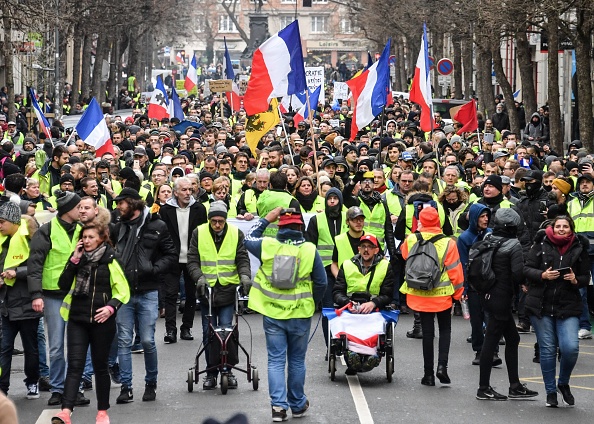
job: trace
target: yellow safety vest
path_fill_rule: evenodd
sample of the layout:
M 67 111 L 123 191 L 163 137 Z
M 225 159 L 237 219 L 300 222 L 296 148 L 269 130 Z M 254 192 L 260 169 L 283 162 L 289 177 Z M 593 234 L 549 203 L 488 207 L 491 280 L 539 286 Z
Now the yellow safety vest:
M 238 235 L 239 231 L 237 227 L 227 223 L 227 232 L 218 252 L 210 232 L 210 224 L 206 223 L 198 226 L 198 250 L 200 257 L 200 267 L 207 281 L 212 288 L 218 281 L 220 285 L 225 286 L 232 284 L 239 284 L 240 281 L 235 261 L 238 241 Z
M 261 253 L 261 265 L 255 277 L 249 297 L 248 307 L 253 310 L 273 319 L 283 320 L 297 318 L 309 318 L 315 313 L 315 305 L 313 297 L 313 284 L 311 279 L 316 251 L 316 246 L 309 242 L 305 242 L 297 246 L 281 243 L 276 239 L 266 237 L 262 240 Z M 273 287 L 269 279 L 272 274 L 274 258 L 277 251 L 283 247 L 297 257 L 298 270 L 297 275 L 298 281 L 295 288 L 284 290 Z
M 351 245 L 348 238 L 348 229 L 347 231 L 335 237 L 335 244 L 337 249 L 338 257 L 338 267 L 342 266 L 344 262 L 351 259 L 358 252 L 353 252 Z M 364 230 L 363 235 L 367 234 Z
M 21 219 L 21 223 L 17 231 L 10 239 L 4 264 L 4 270 L 11 269 L 15 269 L 26 261 L 29 257 L 30 250 L 29 245 L 30 241 L 28 224 L 25 219 Z M 11 279 L 5 278 L 4 281 L 7 286 L 13 286 L 16 280 L 16 278 Z M 9 236 L 0 235 L 0 245 L 1 247 Z
M 365 215 L 365 226 L 371 234 L 375 235 L 380 245 L 380 250 L 384 250 L 384 246 L 386 215 L 385 207 L 383 202 L 377 203 L 371 211 L 364 202 L 360 202 L 360 207 Z
M 325 267 L 332 263 L 332 256 L 335 244 L 330 232 L 328 224 L 328 220 L 325 212 L 321 212 L 316 215 L 318 233 L 317 248 L 323 263 Z M 348 231 L 347 219 L 346 218 L 346 214 L 343 210 L 341 214 L 341 226 L 338 230 L 338 234 L 334 235 L 337 236 Z
M 394 215 L 397 216 L 401 215 L 402 210 L 401 197 L 391 191 L 385 193 L 385 197 L 389 212 Z
M 257 214 L 257 202 L 258 198 L 256 197 L 255 192 L 253 189 L 249 189 L 245 191 L 244 201 L 247 212 L 251 213 L 252 214 Z
M 288 208 L 291 202 L 295 198 L 288 193 L 284 192 L 267 190 L 260 194 L 256 204 L 258 216 L 265 217 L 269 212 L 278 207 Z M 266 236 L 275 238 L 278 231 L 278 224 L 274 223 L 270 223 L 265 230 L 263 235 Z
M 347 296 L 351 296 L 353 293 L 360 292 L 368 292 L 372 297 L 376 297 L 379 294 L 381 286 L 385 279 L 388 269 L 389 261 L 383 257 L 375 266 L 375 272 L 371 281 L 369 282 L 371 271 L 365 275 L 362 274 L 356 264 L 349 260 L 345 261 L 343 265 L 344 274 L 347 286 Z
M 67 232 L 58 221 L 57 217 L 51 220 L 47 225 L 50 225 L 50 232 L 51 248 L 46 257 L 42 274 L 42 288 L 45 290 L 59 290 L 58 281 L 61 274 L 70 256 L 74 252 L 81 230 L 81 226 L 77 224 L 71 240 Z
M 407 235 L 411 233 L 413 223 L 414 211 L 414 204 L 405 204 L 406 216 L 406 223 L 405 234 Z M 443 228 L 445 221 L 445 212 L 442 205 L 439 203 L 437 203 L 437 209 L 441 228 Z

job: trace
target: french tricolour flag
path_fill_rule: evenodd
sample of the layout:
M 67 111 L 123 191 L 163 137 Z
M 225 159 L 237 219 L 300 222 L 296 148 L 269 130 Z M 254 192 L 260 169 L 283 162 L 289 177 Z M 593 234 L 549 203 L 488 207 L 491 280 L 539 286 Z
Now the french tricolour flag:
M 184 83 L 184 87 L 188 93 L 197 85 L 198 78 L 197 77 L 197 66 L 195 54 L 192 58 Z
M 158 74 L 155 89 L 152 94 L 149 103 L 147 115 L 149 119 L 155 118 L 160 121 L 164 118 L 169 118 L 169 114 L 168 109 L 169 102 L 162 78 L 159 74 Z
M 226 93 L 227 100 L 233 111 L 236 112 L 241 109 L 241 103 L 242 97 L 240 94 L 239 88 L 235 81 L 235 76 L 229 53 L 226 42 L 226 38 L 224 36 L 224 42 L 225 48 L 223 68 L 224 78 L 232 81 L 232 91 Z
M 30 95 L 34 112 L 38 120 L 40 127 L 41 131 L 43 131 L 48 139 L 51 139 L 50 125 L 43 113 L 37 101 L 35 93 L 33 89 L 34 88 L 30 88 Z
M 272 98 L 285 96 L 303 92 L 307 89 L 298 21 L 294 21 L 285 28 L 267 40 L 254 52 L 252 64 L 252 72 L 244 98 L 244 107 L 248 115 L 253 115 L 268 110 L 269 104 Z
M 374 63 L 357 77 L 346 82 L 352 92 L 354 111 L 351 129 L 351 141 L 355 138 L 358 131 L 373 121 L 374 118 L 381 113 L 383 108 L 386 104 L 387 94 L 390 88 L 389 57 L 390 53 L 391 39 L 389 39 L 378 61 Z
M 329 320 L 331 333 L 333 338 L 338 338 L 342 335 L 345 335 L 347 339 L 347 346 L 350 351 L 368 355 L 373 355 L 377 354 L 377 348 L 379 340 L 379 335 L 384 334 L 384 327 L 385 319 L 381 313 L 361 314 L 351 314 L 346 311 L 339 316 Z
M 96 156 L 99 157 L 106 153 L 114 154 L 114 151 L 109 130 L 105 121 L 100 107 L 94 97 L 92 99 L 77 125 L 75 129 L 78 135 L 85 143 L 94 147 L 96 151 Z
M 295 126 L 296 126 L 301 122 L 309 118 L 309 111 L 307 106 L 307 102 L 305 99 L 305 103 L 294 116 L 293 119 Z M 312 111 L 315 111 L 317 107 L 321 90 L 321 84 L 314 91 L 309 93 L 310 105 Z
M 300 110 L 306 103 L 306 95 L 305 91 L 302 93 L 295 94 L 288 96 L 284 96 L 279 104 L 281 112 L 284 114 L 292 111 L 292 112 Z
M 435 126 L 433 115 L 432 94 L 430 78 L 430 68 L 426 26 L 424 23 L 423 28 L 423 35 L 419 54 L 409 95 L 410 101 L 418 104 L 421 108 L 420 126 L 422 131 L 431 131 Z

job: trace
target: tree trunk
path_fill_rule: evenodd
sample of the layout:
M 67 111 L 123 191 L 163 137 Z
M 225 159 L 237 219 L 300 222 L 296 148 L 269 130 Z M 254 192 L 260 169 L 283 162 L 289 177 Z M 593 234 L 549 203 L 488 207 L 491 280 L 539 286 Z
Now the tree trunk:
M 83 100 L 88 100 L 90 92 L 90 71 L 91 59 L 92 37 L 90 34 L 85 34 L 83 41 L 82 59 L 81 70 L 81 93 Z
M 402 45 L 401 38 L 399 41 L 399 37 L 395 37 L 394 48 L 394 53 L 396 57 L 395 70 L 395 75 L 393 83 L 393 90 L 398 91 L 404 91 L 402 88 L 402 78 L 403 66 L 402 59 L 400 55 L 401 43 Z
M 13 63 L 12 36 L 12 21 L 8 13 L 5 13 L 2 20 L 3 22 L 4 40 L 2 46 L 2 52 L 4 60 L 5 73 L 8 101 L 8 120 L 16 120 L 16 108 L 13 100 L 14 98 L 14 86 Z
M 594 146 L 592 140 L 593 135 L 592 96 L 590 50 L 591 52 L 590 32 L 582 30 L 578 34 L 576 38 L 578 42 L 575 46 L 576 62 L 576 70 L 578 89 L 578 114 L 580 138 L 587 152 L 592 152 Z
M 517 57 L 519 68 L 521 81 L 522 99 L 526 113 L 526 116 L 530 116 L 537 111 L 536 96 L 533 72 L 534 66 L 531 59 L 531 49 L 525 32 L 519 32 L 516 34 L 517 52 Z M 550 83 L 552 77 L 549 75 L 548 79 Z M 549 52 L 554 51 L 549 48 Z
M 495 40 L 492 47 L 493 65 L 496 76 L 497 82 L 500 86 L 503 92 L 504 98 L 509 99 L 513 99 L 513 91 L 510 83 L 504 72 L 503 63 L 501 52 L 500 44 L 498 39 Z M 513 102 L 506 102 L 506 106 L 510 122 L 511 131 L 517 134 L 521 133 L 520 132 L 518 115 Z
M 105 101 L 105 93 L 102 88 L 103 84 L 101 80 L 102 78 L 102 74 L 103 62 L 107 57 L 108 50 L 109 46 L 109 41 L 106 34 L 98 34 L 97 44 L 94 68 L 93 67 L 92 90 L 93 94 L 96 99 L 100 104 Z
M 492 83 L 491 72 L 492 54 L 485 46 L 478 42 L 477 43 L 477 67 L 476 71 L 477 87 L 477 93 L 479 101 L 479 110 L 485 118 L 493 112 L 495 107 L 495 103 Z
M 79 92 L 81 85 L 81 55 L 83 47 L 83 35 L 79 25 L 77 24 L 74 29 L 74 33 L 73 60 L 73 73 L 71 106 L 74 110 L 76 104 L 79 100 Z
M 401 91 L 408 91 L 407 66 L 405 53 L 406 41 L 404 37 L 400 37 L 401 41 L 398 46 L 398 53 L 397 64 L 400 70 L 400 83 Z
M 116 103 L 118 98 L 117 73 L 117 60 L 118 40 L 118 36 L 117 32 L 110 37 L 109 42 L 109 76 L 107 84 L 107 89 L 109 96 L 108 101 L 114 105 L 114 109 L 119 109 Z
M 436 62 L 443 56 L 443 33 L 435 33 L 432 37 L 433 44 L 430 49 L 430 53 L 429 56 L 432 56 Z M 433 75 L 433 83 L 432 81 L 433 89 L 433 97 L 438 98 L 443 98 L 444 96 L 442 88 L 438 83 L 438 77 L 439 75 L 436 69 L 434 68 Z M 434 65 L 436 68 L 437 63 L 434 63 Z
M 473 67 L 473 44 L 472 39 L 468 39 L 462 42 L 462 48 L 463 50 L 462 57 L 464 72 L 464 85 L 463 98 L 467 100 L 471 100 L 473 93 L 473 74 L 474 76 Z
M 139 51 L 142 41 L 142 37 L 134 34 L 138 27 L 134 27 L 130 28 L 131 34 L 129 41 L 128 50 L 128 61 L 127 66 L 128 76 L 134 73 L 138 79 L 139 75 Z
M 549 111 L 549 127 L 550 141 L 555 151 L 559 152 L 563 152 L 563 132 L 561 124 L 560 95 L 559 84 L 559 57 L 558 53 L 559 47 L 559 16 L 557 10 L 550 9 L 547 15 L 548 51 L 548 92 L 547 92 Z M 526 115 L 531 116 L 534 111 L 528 111 L 526 102 L 525 101 Z
M 462 54 L 462 45 L 460 37 L 454 37 L 453 39 L 454 61 L 453 59 L 454 69 L 453 73 L 454 77 L 453 91 L 455 95 L 454 98 L 457 99 L 463 99 L 463 91 L 462 83 L 463 79 Z

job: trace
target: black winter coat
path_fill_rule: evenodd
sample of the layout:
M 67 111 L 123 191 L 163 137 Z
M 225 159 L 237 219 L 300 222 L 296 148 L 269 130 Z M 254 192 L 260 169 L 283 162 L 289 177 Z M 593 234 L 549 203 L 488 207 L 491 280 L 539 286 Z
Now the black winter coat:
M 40 318 L 44 314 L 33 311 L 32 304 L 33 298 L 30 292 L 27 279 L 27 261 L 16 269 L 16 277 L 14 285 L 11 287 L 4 284 L 0 287 L 0 311 L 2 316 L 6 316 L 11 321 Z
M 580 316 L 582 312 L 582 301 L 579 288 L 588 286 L 590 279 L 590 260 L 588 254 L 589 241 L 584 237 L 578 234 L 568 251 L 562 256 L 546 235 L 545 230 L 541 230 L 536 235 L 535 242 L 527 256 L 524 267 L 524 273 L 528 283 L 528 291 L 525 303 L 525 308 L 528 314 L 540 317 L 544 315 L 554 316 L 558 318 L 565 318 L 573 316 Z M 564 267 L 571 267 L 579 284 L 575 285 L 561 278 L 554 280 L 542 280 L 542 272 L 550 267 L 557 269 Z
M 529 235 L 531 241 L 534 241 L 536 234 L 539 230 L 542 223 L 546 218 L 541 211 L 541 203 L 548 205 L 549 201 L 548 194 L 544 189 L 540 188 L 534 197 L 521 197 L 519 202 L 516 205 L 517 209 L 521 212 L 521 215 L 526 225 Z

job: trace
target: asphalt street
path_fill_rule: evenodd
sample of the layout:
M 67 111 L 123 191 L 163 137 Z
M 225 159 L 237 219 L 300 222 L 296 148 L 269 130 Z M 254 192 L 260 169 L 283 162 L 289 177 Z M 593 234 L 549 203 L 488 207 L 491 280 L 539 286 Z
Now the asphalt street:
M 339 363 L 335 382 L 329 379 L 320 324 L 310 344 L 307 359 L 306 393 L 312 405 L 306 416 L 297 420 L 304 423 L 442 423 L 446 422 L 467 423 L 542 423 L 557 422 L 580 423 L 591 422 L 594 411 L 594 340 L 580 341 L 580 356 L 570 384 L 576 399 L 576 407 L 561 407 L 555 410 L 545 407 L 545 395 L 538 364 L 532 362 L 535 334 L 522 334 L 520 349 L 520 377 L 530 388 L 539 391 L 539 396 L 533 400 L 498 402 L 479 401 L 475 399 L 479 369 L 471 364 L 474 355 L 466 339 L 470 331 L 469 323 L 461 317 L 453 317 L 449 373 L 453 383 L 449 386 L 426 387 L 421 385 L 422 363 L 421 340 L 407 339 L 404 333 L 412 327 L 412 315 L 402 315 L 396 329 L 395 375 L 392 383 L 387 383 L 384 363 L 370 372 L 347 378 L 344 374 L 345 365 Z M 236 373 L 240 387 L 223 396 L 219 390 L 203 392 L 201 381 L 189 394 L 186 378 L 200 343 L 198 339 L 170 345 L 163 344 L 164 320 L 158 321 L 157 342 L 159 358 L 159 376 L 156 402 L 142 402 L 144 368 L 142 355 L 134 354 L 134 403 L 116 406 L 115 401 L 120 388 L 112 384 L 110 417 L 113 424 L 176 423 L 200 423 L 210 416 L 223 423 L 238 412 L 246 413 L 250 423 L 272 422 L 267 389 L 266 352 L 260 315 L 247 315 L 239 321 L 240 338 L 249 352 L 251 327 L 253 346 L 252 364 L 258 367 L 260 379 L 259 390 L 254 391 L 244 374 Z M 27 400 L 23 379 L 23 356 L 13 358 L 10 396 L 17 405 L 21 424 L 50 423 L 52 412 L 46 404 L 50 394 L 43 391 L 39 400 Z M 74 409 L 73 423 L 94 423 L 96 412 L 95 391 L 88 391 L 85 395 L 91 399 L 91 406 Z M 500 393 L 508 394 L 507 374 L 504 366 L 493 370 L 491 383 Z M 200 318 L 197 314 L 193 334 L 198 337 Z M 312 321 L 312 333 L 318 322 L 317 314 Z M 241 363 L 246 361 L 240 356 Z

